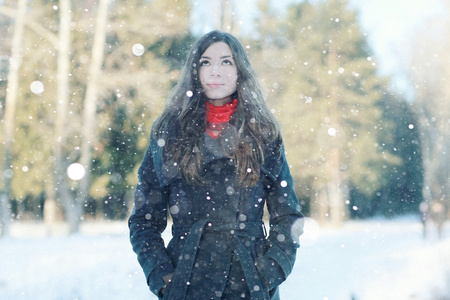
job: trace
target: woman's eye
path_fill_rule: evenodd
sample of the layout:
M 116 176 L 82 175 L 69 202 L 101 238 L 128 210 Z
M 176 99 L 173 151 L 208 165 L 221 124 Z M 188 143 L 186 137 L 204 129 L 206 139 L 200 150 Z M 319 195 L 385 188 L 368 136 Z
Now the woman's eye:
M 229 60 L 224 60 L 223 63 L 225 65 L 232 65 L 233 63 Z
M 205 60 L 200 62 L 200 66 L 205 66 L 209 65 L 209 61 Z

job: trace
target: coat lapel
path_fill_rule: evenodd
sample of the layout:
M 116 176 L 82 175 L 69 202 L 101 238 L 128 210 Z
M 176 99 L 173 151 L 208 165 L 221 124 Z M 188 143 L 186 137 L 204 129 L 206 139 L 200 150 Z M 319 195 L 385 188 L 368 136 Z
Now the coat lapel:
M 235 127 L 231 124 L 227 124 L 227 125 L 219 136 L 217 140 L 213 138 L 206 133 L 204 134 L 202 143 L 204 148 L 202 160 L 204 164 L 207 164 L 214 160 L 225 158 L 231 158 L 233 150 L 233 141 L 237 135 L 237 131 Z

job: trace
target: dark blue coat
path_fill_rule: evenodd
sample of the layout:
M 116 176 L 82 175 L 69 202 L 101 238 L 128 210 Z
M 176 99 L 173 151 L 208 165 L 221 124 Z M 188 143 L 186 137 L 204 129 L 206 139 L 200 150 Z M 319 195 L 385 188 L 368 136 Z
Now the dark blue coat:
M 299 235 L 303 232 L 303 218 L 294 189 L 293 181 L 286 161 L 282 142 L 273 144 L 266 152 L 260 179 L 255 186 L 248 188 L 242 187 L 236 183 L 234 162 L 224 154 L 221 147 L 226 144 L 227 134 L 225 130 L 217 141 L 205 133 L 202 161 L 204 184 L 200 186 L 190 185 L 180 177 L 176 164 L 163 162 L 161 147 L 164 143 L 156 141 L 153 136 L 139 171 L 139 181 L 135 194 L 135 206 L 129 221 L 131 243 L 145 274 L 150 290 L 162 299 L 180 300 L 185 299 L 279 299 L 278 287 L 290 274 L 295 261 Z M 167 225 L 168 210 L 173 220 L 172 239 L 166 248 L 161 236 Z M 270 216 L 270 228 L 268 237 L 262 220 L 265 202 Z M 165 284 L 162 277 L 174 271 L 175 275 L 162 296 L 161 290 Z

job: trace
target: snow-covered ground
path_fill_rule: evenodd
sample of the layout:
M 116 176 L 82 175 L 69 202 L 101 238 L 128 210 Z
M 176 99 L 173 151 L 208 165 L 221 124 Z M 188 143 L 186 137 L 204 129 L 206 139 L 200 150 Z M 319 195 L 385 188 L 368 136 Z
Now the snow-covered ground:
M 363 221 L 350 221 L 340 229 L 322 229 L 311 219 L 307 220 L 305 233 L 301 240 L 302 246 L 299 251 L 293 273 L 281 287 L 281 299 L 286 300 L 393 300 L 450 300 L 450 221 L 446 224 L 444 233 L 446 238 L 439 241 L 431 224 L 429 238 L 422 240 L 421 225 L 417 217 L 412 216 L 389 220 L 379 218 Z M 128 239 L 126 222 L 83 223 L 81 234 L 64 236 L 64 225 L 49 229 L 40 223 L 15 223 L 12 228 L 12 237 L 0 240 L 0 299 L 51 299 L 95 299 L 122 300 L 157 299 L 149 291 Z

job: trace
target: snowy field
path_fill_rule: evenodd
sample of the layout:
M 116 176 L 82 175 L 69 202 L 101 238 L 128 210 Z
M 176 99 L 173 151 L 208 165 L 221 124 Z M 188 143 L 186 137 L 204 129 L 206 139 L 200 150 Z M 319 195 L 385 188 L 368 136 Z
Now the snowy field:
M 281 288 L 281 299 L 286 300 L 409 300 L 450 300 L 450 221 L 445 226 L 446 239 L 438 240 L 432 225 L 428 240 L 422 240 L 420 221 L 412 216 L 393 220 L 377 219 L 347 222 L 340 230 L 322 229 L 311 219 L 307 221 L 305 234 L 301 240 L 302 246 L 299 251 L 296 265 L 292 274 Z M 64 225 L 49 229 L 40 223 L 15 223 L 12 228 L 12 237 L 0 240 L 0 299 L 30 299 L 34 300 L 73 299 L 85 300 L 92 299 L 124 300 L 157 299 L 149 291 L 128 239 L 126 222 L 105 222 L 101 223 L 84 223 L 80 235 L 64 236 Z

